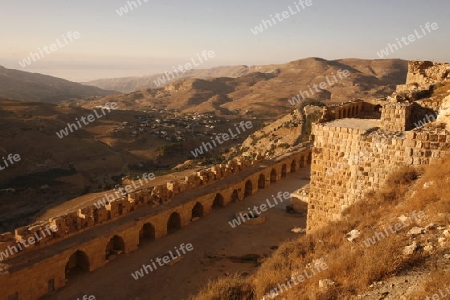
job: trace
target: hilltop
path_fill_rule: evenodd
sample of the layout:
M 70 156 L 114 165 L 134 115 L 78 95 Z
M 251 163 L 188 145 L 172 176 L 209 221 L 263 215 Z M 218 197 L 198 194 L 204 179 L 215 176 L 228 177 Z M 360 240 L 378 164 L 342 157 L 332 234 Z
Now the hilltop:
M 8 147 L 3 146 L 2 153 L 20 153 L 29 163 L 16 165 L 7 172 L 0 173 L 0 189 L 14 188 L 14 193 L 0 192 L 0 205 L 5 213 L 0 218 L 3 226 L 9 226 L 15 222 L 27 223 L 44 205 L 52 205 L 88 192 L 97 192 L 116 184 L 124 174 L 139 174 L 150 169 L 159 172 L 169 172 L 175 166 L 181 169 L 204 164 L 218 163 L 236 155 L 276 154 L 302 141 L 300 127 L 304 117 L 287 100 L 314 82 L 320 82 L 338 70 L 348 69 L 351 75 L 340 83 L 312 96 L 324 103 L 344 100 L 348 97 L 364 97 L 366 91 L 372 91 L 381 97 L 393 92 L 395 85 L 406 77 L 406 62 L 399 60 L 348 60 L 331 61 L 315 58 L 309 58 L 285 64 L 256 67 L 237 67 L 220 69 L 223 75 L 232 69 L 236 78 L 225 77 L 205 79 L 181 79 L 159 89 L 149 89 L 128 94 L 63 101 L 61 106 L 47 103 L 0 100 L 1 129 L 0 136 Z M 21 88 L 13 89 L 27 98 L 29 92 L 36 101 L 56 101 L 65 98 L 71 90 L 61 89 L 65 94 L 60 94 L 59 83 L 73 85 L 69 82 L 43 75 L 11 70 L 7 70 L 8 76 L 16 79 Z M 252 130 L 196 158 L 190 152 L 215 135 L 225 132 L 241 121 L 252 121 Z M 119 109 L 60 140 L 55 133 L 82 116 L 107 102 L 117 102 Z M 37 95 L 31 92 L 37 85 L 34 81 L 47 85 Z M 34 198 L 32 205 L 22 199 Z M 49 90 L 53 93 L 52 99 L 45 96 Z M 253 131 L 263 129 L 252 136 Z
M 172 80 L 168 80 L 164 83 L 158 82 L 158 78 L 164 78 L 165 73 L 161 73 L 152 75 L 135 77 L 113 78 L 109 78 L 99 79 L 83 83 L 84 84 L 97 87 L 108 90 L 115 90 L 124 93 L 129 93 L 150 88 L 158 88 L 170 84 Z M 262 66 L 250 66 L 243 65 L 239 66 L 230 66 L 216 67 L 208 69 L 201 69 L 189 70 L 175 79 L 185 79 L 192 78 L 203 79 L 223 77 L 236 78 L 255 72 L 272 72 L 276 69 L 276 65 Z M 156 81 L 159 85 L 155 84 Z
M 223 70 L 232 70 L 230 77 L 208 78 L 188 78 L 182 79 L 178 78 L 164 87 L 154 88 L 148 86 L 144 89 L 126 94 L 109 96 L 99 100 L 79 103 L 85 106 L 97 105 L 103 102 L 112 101 L 120 103 L 129 109 L 165 108 L 178 110 L 182 112 L 214 112 L 218 114 L 249 114 L 261 117 L 275 118 L 281 114 L 287 114 L 293 107 L 288 101 L 303 91 L 308 91 L 313 85 L 327 82 L 327 78 L 332 80 L 339 70 L 348 70 L 350 75 L 334 84 L 309 94 L 306 98 L 321 101 L 327 101 L 331 103 L 344 102 L 353 99 L 367 99 L 387 96 L 395 90 L 395 86 L 404 82 L 406 77 L 407 67 L 406 61 L 396 59 L 388 60 L 368 60 L 354 59 L 328 60 L 317 58 L 308 58 L 277 65 L 232 68 Z M 225 71 L 216 75 L 225 75 Z
M 448 183 L 450 179 L 450 157 L 420 170 L 406 168 L 392 174 L 384 188 L 348 208 L 343 215 L 342 220 L 333 222 L 311 234 L 303 235 L 295 240 L 282 244 L 271 256 L 265 260 L 254 275 L 245 277 L 238 274 L 230 275 L 210 284 L 191 300 L 268 299 L 278 299 L 274 293 L 279 292 L 279 296 L 286 300 L 309 299 L 323 300 L 328 299 L 421 299 L 439 292 L 450 281 L 450 266 L 448 250 L 450 236 L 448 223 L 450 218 L 448 197 L 450 190 Z M 306 269 L 310 277 L 299 284 L 290 283 L 290 287 L 286 284 L 292 277 L 303 273 Z M 402 229 L 393 234 L 387 228 L 398 223 L 405 224 Z M 285 284 L 287 288 L 280 292 L 278 284 Z M 385 228 L 390 234 L 383 239 L 380 232 L 386 236 Z M 380 238 L 373 238 L 378 231 Z M 313 267 L 316 275 L 311 277 Z
M 99 88 L 85 85 L 54 77 L 37 73 L 33 73 L 12 69 L 8 69 L 0 66 L 0 98 L 13 99 L 23 101 L 33 101 L 51 103 L 58 103 L 64 100 L 91 97 L 99 97 L 117 93 L 114 91 L 103 90 Z
M 190 300 L 229 299 L 309 299 L 313 300 L 360 299 L 437 299 L 448 297 L 448 283 L 450 279 L 449 243 L 450 237 L 449 185 L 450 177 L 449 126 L 450 64 L 425 61 L 410 61 L 406 84 L 398 86 L 395 93 L 384 100 L 367 102 L 362 107 L 358 102 L 326 107 L 321 117 L 312 127 L 311 185 L 301 188 L 292 194 L 294 199 L 286 210 L 295 210 L 295 205 L 307 206 L 307 229 L 296 228 L 292 231 L 301 234 L 299 238 L 281 244 L 271 256 L 260 261 L 259 269 L 253 274 L 228 274 L 211 283 Z M 265 138 L 266 152 L 276 143 Z M 378 106 L 382 106 L 379 116 L 375 115 Z

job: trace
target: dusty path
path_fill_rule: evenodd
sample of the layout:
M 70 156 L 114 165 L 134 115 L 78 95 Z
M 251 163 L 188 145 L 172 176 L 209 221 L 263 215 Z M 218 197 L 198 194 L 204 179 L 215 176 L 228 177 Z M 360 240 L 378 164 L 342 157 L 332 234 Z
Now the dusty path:
M 93 295 L 98 299 L 136 300 L 185 299 L 204 286 L 209 280 L 224 276 L 225 273 L 242 272 L 251 273 L 256 270 L 255 263 L 240 263 L 234 262 L 228 257 L 241 256 L 247 254 L 269 254 L 273 251 L 270 247 L 277 245 L 286 240 L 298 237 L 289 230 L 297 226 L 305 227 L 305 218 L 298 215 L 292 215 L 285 213 L 284 208 L 287 201 L 265 212 L 267 218 L 265 223 L 257 225 L 243 225 L 233 228 L 227 223 L 234 218 L 234 213 L 264 202 L 268 197 L 281 191 L 287 191 L 292 192 L 308 182 L 300 178 L 308 176 L 309 170 L 301 168 L 300 172 L 295 173 L 239 203 L 233 203 L 210 214 L 172 234 L 162 238 L 154 242 L 142 245 L 139 249 L 127 255 L 120 256 L 102 268 L 88 274 L 82 274 L 68 282 L 65 288 L 54 295 L 44 299 L 56 299 L 61 300 L 82 298 L 83 295 Z M 132 278 L 131 273 L 141 268 L 143 264 L 149 264 L 150 260 L 170 251 L 182 243 L 191 243 L 194 249 L 186 254 L 183 260 L 173 266 L 160 267 L 152 272 L 137 280 Z

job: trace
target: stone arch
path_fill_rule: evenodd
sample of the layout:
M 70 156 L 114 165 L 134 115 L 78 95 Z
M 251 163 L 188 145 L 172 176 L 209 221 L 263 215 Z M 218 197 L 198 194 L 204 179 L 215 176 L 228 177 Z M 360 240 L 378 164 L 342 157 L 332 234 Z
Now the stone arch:
M 170 234 L 175 232 L 181 229 L 181 217 L 179 213 L 177 212 L 173 212 L 170 216 L 167 222 L 167 233 Z
M 83 273 L 89 272 L 90 270 L 90 265 L 89 258 L 84 251 L 78 250 L 72 254 L 69 258 L 65 266 L 65 278 L 68 279 L 73 278 Z
M 285 178 L 287 175 L 287 168 L 286 164 L 283 164 L 281 170 L 281 178 Z
M 150 223 L 144 223 L 139 233 L 139 244 L 140 244 L 146 241 L 154 241 L 155 239 L 155 227 Z
M 191 218 L 198 218 L 203 217 L 204 213 L 204 209 L 203 206 L 200 202 L 196 202 L 196 203 L 192 209 L 191 214 Z
M 293 173 L 291 172 L 296 172 L 297 165 L 295 160 L 292 160 L 291 165 L 290 171 L 291 170 L 290 172 Z
M 219 193 L 217 193 L 215 197 L 213 202 L 212 207 L 213 210 L 219 208 L 223 207 L 225 206 L 224 197 Z
M 299 168 L 304 168 L 305 166 L 305 160 L 304 156 L 301 156 L 300 160 L 299 161 Z
M 239 197 L 238 192 L 237 190 L 233 190 L 231 197 L 231 202 L 237 202 L 239 201 Z
M 277 179 L 277 173 L 275 169 L 274 168 L 271 170 L 270 177 L 270 183 L 276 183 Z
M 253 191 L 253 185 L 251 181 L 252 180 L 247 180 L 245 184 L 245 188 L 244 197 L 248 197 L 252 195 Z
M 382 106 L 380 105 L 376 105 L 374 108 L 374 112 L 381 112 Z
M 265 181 L 266 183 L 265 175 L 261 173 L 259 176 L 258 181 L 258 189 L 264 189 L 265 187 Z
M 106 246 L 105 251 L 105 256 L 107 260 L 108 260 L 112 259 L 115 255 L 119 255 L 125 252 L 125 244 L 123 238 L 117 235 L 114 235 L 109 241 Z

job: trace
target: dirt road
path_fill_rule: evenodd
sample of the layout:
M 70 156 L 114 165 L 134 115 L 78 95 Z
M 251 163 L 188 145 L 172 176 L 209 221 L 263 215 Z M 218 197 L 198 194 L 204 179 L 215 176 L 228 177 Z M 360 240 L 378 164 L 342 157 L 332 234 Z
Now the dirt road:
M 252 274 L 256 269 L 255 262 L 240 262 L 237 258 L 249 254 L 268 255 L 272 252 L 271 247 L 290 239 L 297 238 L 296 234 L 289 232 L 294 227 L 305 227 L 306 217 L 284 213 L 287 201 L 265 211 L 266 221 L 258 225 L 249 225 L 243 224 L 235 228 L 231 227 L 228 222 L 234 218 L 234 213 L 265 202 L 268 197 L 279 192 L 292 192 L 309 182 L 301 179 L 309 175 L 307 169 L 301 169 L 301 171 L 293 174 L 248 198 L 241 202 L 233 203 L 210 214 L 172 234 L 150 243 L 142 245 L 138 250 L 127 255 L 119 256 L 104 267 L 89 274 L 82 274 L 68 282 L 65 288 L 54 295 L 46 298 L 62 300 L 82 298 L 83 295 L 92 295 L 101 300 L 140 300 L 185 299 L 205 286 L 208 281 L 235 272 Z M 194 249 L 186 254 L 180 262 L 172 266 L 160 267 L 136 281 L 130 274 L 140 269 L 143 264 L 149 264 L 151 259 L 159 257 L 183 243 L 191 243 Z

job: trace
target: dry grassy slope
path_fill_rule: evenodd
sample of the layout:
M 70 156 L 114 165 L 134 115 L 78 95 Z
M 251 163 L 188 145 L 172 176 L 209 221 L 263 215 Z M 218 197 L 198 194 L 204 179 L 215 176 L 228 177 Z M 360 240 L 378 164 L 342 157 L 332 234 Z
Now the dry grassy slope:
M 19 192 L 11 193 L 0 192 L 0 228 L 6 224 L 10 224 L 11 220 L 17 220 L 16 226 L 27 224 L 29 216 L 35 213 L 47 203 L 53 203 L 79 195 L 83 185 L 89 185 L 89 177 L 95 177 L 97 172 L 117 172 L 113 166 L 119 167 L 123 165 L 122 160 L 114 152 L 106 150 L 104 146 L 94 140 L 93 130 L 105 125 L 105 121 L 100 120 L 87 130 L 81 130 L 61 140 L 54 133 L 81 115 L 86 114 L 86 110 L 82 109 L 64 108 L 51 104 L 32 102 L 22 102 L 10 100 L 0 100 L 0 155 L 5 156 L 11 153 L 20 155 L 21 161 L 0 172 L 0 189 L 7 187 L 22 188 L 26 189 Z M 78 172 L 74 175 L 70 170 L 68 162 L 73 162 Z M 50 185 L 49 191 L 40 191 L 39 186 Z M 12 184 L 7 184 L 13 179 L 17 180 Z M 29 175 L 37 172 L 43 172 L 38 175 Z M 56 172 L 55 169 L 66 170 Z
M 295 240 L 281 245 L 274 255 L 265 261 L 255 275 L 247 278 L 236 275 L 224 278 L 212 283 L 192 299 L 199 300 L 260 299 L 279 284 L 286 284 L 294 272 L 301 271 L 317 263 L 326 263 L 327 268 L 298 285 L 292 284 L 280 294 L 279 298 L 288 300 L 309 299 L 319 300 L 332 299 L 384 299 L 388 300 L 409 299 L 423 299 L 428 295 L 439 294 L 439 289 L 445 292 L 445 287 L 450 283 L 450 200 L 450 159 L 448 157 L 438 164 L 428 166 L 423 170 L 403 169 L 393 173 L 384 188 L 368 195 L 367 199 L 352 206 L 345 212 L 342 220 L 334 222 L 312 234 L 304 235 Z M 424 211 L 424 218 L 415 217 L 410 225 L 392 233 L 388 227 L 401 222 L 401 218 L 412 214 L 414 212 Z M 377 232 L 383 232 L 386 228 L 389 233 L 385 238 L 381 238 L 368 247 L 365 242 Z M 362 234 L 352 242 L 347 240 L 349 232 L 356 229 Z M 405 253 L 408 248 L 413 251 L 409 254 Z M 412 234 L 412 227 L 417 232 Z
M 71 123 L 75 123 L 75 119 L 92 113 L 92 109 L 77 108 L 37 102 L 24 102 L 0 99 L 0 157 L 10 154 L 18 154 L 22 157 L 20 162 L 0 172 L 0 190 L 6 188 L 17 188 L 17 192 L 0 192 L 0 231 L 5 223 L 21 221 L 16 227 L 28 223 L 28 218 L 45 205 L 53 205 L 65 200 L 79 196 L 90 185 L 90 192 L 98 191 L 104 183 L 112 184 L 111 177 L 130 172 L 139 174 L 152 171 L 157 173 L 158 167 L 151 164 L 163 166 L 177 164 L 193 156 L 190 152 L 201 144 L 202 138 L 188 138 L 181 144 L 182 150 L 176 149 L 160 158 L 159 148 L 175 143 L 157 137 L 151 134 L 152 128 L 145 128 L 144 132 L 135 138 L 129 133 L 137 128 L 124 127 L 117 135 L 110 132 L 114 128 L 121 128 L 123 121 L 133 125 L 139 121 L 135 116 L 138 112 L 129 110 L 112 111 L 104 116 L 61 139 L 55 134 Z M 218 132 L 226 132 L 232 123 L 220 123 L 215 127 Z M 215 149 L 218 152 L 239 142 L 237 139 Z M 39 190 L 40 186 L 49 185 L 49 190 Z M 142 163 L 147 164 L 139 169 L 135 167 Z M 70 172 L 72 164 L 77 172 Z M 101 109 L 96 111 L 101 114 Z M 203 139 L 209 139 L 206 135 Z M 255 121 L 255 126 L 259 123 Z
M 284 152 L 289 148 L 296 145 L 300 142 L 302 132 L 301 127 L 302 116 L 297 109 L 288 114 L 269 124 L 263 128 L 255 132 L 244 141 L 241 146 L 242 155 L 247 156 L 254 157 L 259 154 L 267 158 L 274 155 Z M 322 112 L 322 108 L 318 108 L 318 112 Z
M 67 107 L 35 102 L 24 102 L 0 99 L 0 138 L 2 142 L 0 146 L 0 155 L 19 152 L 24 162 L 8 169 L 8 172 L 0 172 L 0 186 L 12 178 L 51 168 L 67 168 L 69 162 L 72 162 L 78 171 L 90 173 L 91 177 L 99 176 L 103 174 L 124 172 L 123 166 L 127 164 L 134 164 L 155 159 L 155 154 L 160 146 L 173 143 L 148 134 L 145 138 L 134 138 L 129 133 L 132 129 L 123 129 L 124 134 L 114 135 L 108 131 L 119 126 L 124 122 L 137 122 L 134 111 L 112 111 L 104 116 L 61 139 L 55 134 L 71 123 L 75 123 L 75 119 L 92 113 L 91 109 Z M 185 141 L 186 153 L 180 153 L 180 158 L 173 154 L 170 161 L 164 161 L 161 163 L 175 163 L 185 160 L 191 149 L 198 146 L 198 141 L 194 140 Z M 38 167 L 37 164 L 44 164 L 46 167 Z M 96 111 L 101 114 L 101 109 Z M 224 124 L 228 129 L 229 124 Z
M 175 108 L 185 112 L 194 110 L 199 112 L 214 111 L 221 113 L 229 113 L 238 109 L 242 111 L 249 110 L 253 115 L 275 117 L 289 112 L 293 106 L 287 101 L 302 91 L 308 91 L 308 85 L 326 82 L 326 76 L 331 79 L 338 70 L 349 70 L 350 76 L 341 80 L 336 84 L 319 93 L 311 94 L 312 99 L 323 100 L 333 102 L 344 102 L 356 98 L 363 99 L 390 95 L 394 90 L 396 85 L 405 82 L 408 62 L 400 60 L 370 60 L 348 59 L 329 61 L 318 58 L 307 58 L 280 65 L 261 66 L 250 69 L 260 71 L 255 73 L 246 73 L 238 78 L 186 79 L 177 80 L 163 88 L 154 90 L 145 90 L 124 95 L 114 95 L 90 103 L 84 102 L 84 105 L 94 105 L 108 101 L 121 102 L 122 107 L 126 106 L 132 109 L 141 109 L 147 106 L 154 106 L 158 108 Z
M 82 98 L 96 96 L 104 96 L 112 94 L 117 92 L 111 91 L 103 90 L 96 87 L 88 86 L 54 77 L 37 73 L 33 73 L 10 69 L 0 66 L 0 98 L 5 98 L 14 99 L 22 101 L 35 101 L 53 103 L 58 103 L 63 100 L 74 98 Z
M 33 102 L 23 102 L 8 100 L 0 100 L 0 135 L 2 139 L 3 153 L 15 152 L 20 154 L 27 162 L 19 167 L 0 173 L 0 182 L 10 177 L 26 174 L 39 169 L 36 164 L 45 164 L 55 167 L 66 167 L 69 161 L 76 163 L 86 160 L 94 160 L 99 156 L 117 156 L 114 152 L 95 140 L 95 138 L 107 137 L 106 130 L 128 118 L 125 116 L 115 115 L 113 121 L 112 114 L 118 114 L 114 111 L 77 131 L 71 133 L 63 139 L 59 139 L 56 132 L 66 127 L 69 122 L 74 124 L 75 118 L 91 113 L 93 111 L 79 108 L 72 108 Z M 112 169 L 108 162 L 103 163 L 99 161 L 95 168 L 103 168 Z M 94 169 L 93 166 L 85 171 Z

